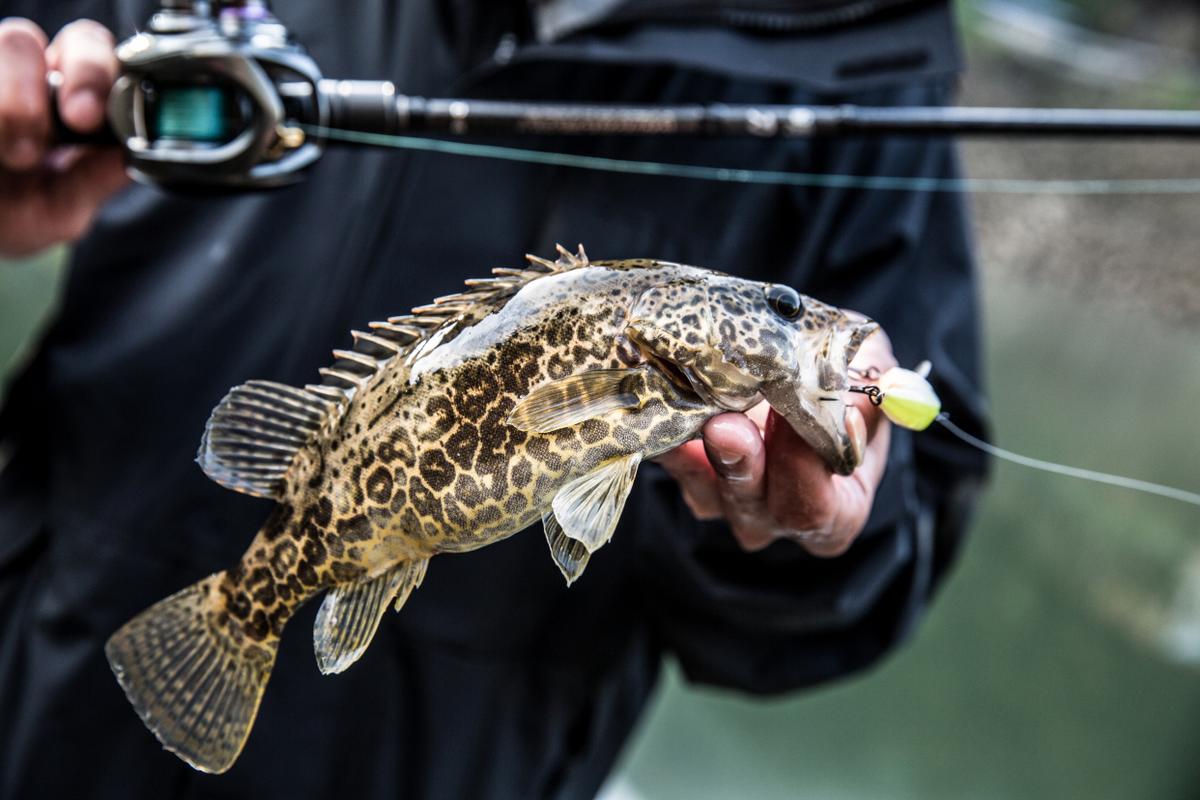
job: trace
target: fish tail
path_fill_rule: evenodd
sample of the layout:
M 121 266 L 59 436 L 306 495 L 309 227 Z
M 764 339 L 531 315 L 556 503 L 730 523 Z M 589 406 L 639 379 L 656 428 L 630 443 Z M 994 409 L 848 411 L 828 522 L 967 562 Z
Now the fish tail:
M 215 773 L 225 772 L 239 756 L 251 728 L 277 653 L 278 631 L 258 631 L 236 618 L 237 584 L 236 571 L 216 573 L 150 607 L 119 629 L 107 642 L 105 650 L 111 668 L 143 722 L 169 750 L 200 771 Z

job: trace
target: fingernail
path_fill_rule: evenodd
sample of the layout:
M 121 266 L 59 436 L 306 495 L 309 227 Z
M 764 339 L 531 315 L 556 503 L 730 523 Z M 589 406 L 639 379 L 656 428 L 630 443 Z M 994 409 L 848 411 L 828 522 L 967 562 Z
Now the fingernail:
M 856 466 L 862 463 L 866 445 L 867 435 L 865 421 L 858 408 L 851 406 L 846 409 L 845 418 L 845 426 L 850 442 Z
M 714 446 L 710 448 L 718 463 L 727 467 L 736 465 L 744 460 L 744 454 L 726 450 Z
M 735 481 L 744 480 L 749 476 L 745 467 L 747 460 L 744 453 L 728 450 L 706 443 L 706 451 L 715 470 L 723 479 Z

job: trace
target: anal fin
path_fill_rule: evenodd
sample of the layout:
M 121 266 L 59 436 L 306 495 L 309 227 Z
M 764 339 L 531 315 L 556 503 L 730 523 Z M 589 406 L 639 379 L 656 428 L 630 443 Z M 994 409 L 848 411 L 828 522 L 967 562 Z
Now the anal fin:
M 633 484 L 641 458 L 640 454 L 635 454 L 609 459 L 590 472 L 569 482 L 559 490 L 552 502 L 553 513 L 564 534 L 584 545 L 589 553 L 593 553 L 607 542 L 611 537 Z
M 542 518 L 545 534 L 553 559 L 566 580 L 568 587 L 583 573 L 591 554 L 582 543 L 566 535 L 552 511 L 548 511 Z
M 395 598 L 394 606 L 398 612 L 410 594 L 423 580 L 428 564 L 428 559 L 405 562 L 374 578 L 333 588 L 326 595 L 317 615 L 314 627 L 314 647 L 319 669 L 324 674 L 340 673 L 357 661 L 369 645 L 378 627 L 381 618 L 389 603 Z

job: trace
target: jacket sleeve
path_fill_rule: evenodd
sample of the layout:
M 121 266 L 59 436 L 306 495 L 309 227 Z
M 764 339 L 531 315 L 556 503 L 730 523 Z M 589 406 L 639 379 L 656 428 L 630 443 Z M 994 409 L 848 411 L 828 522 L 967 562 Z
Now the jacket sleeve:
M 866 667 L 906 637 L 928 603 L 962 540 L 987 462 L 936 425 L 922 434 L 894 428 L 888 465 L 865 530 L 845 555 L 828 560 L 810 556 L 797 543 L 777 542 L 759 553 L 743 553 L 724 524 L 696 522 L 680 498 L 677 486 L 661 471 L 646 474 L 638 508 L 638 578 L 662 647 L 677 657 L 688 679 L 762 693 L 788 690 L 838 677 Z M 818 237 L 819 265 L 804 277 L 789 274 L 806 293 L 871 314 L 887 329 L 901 364 L 911 367 L 926 357 L 934 364 L 932 379 L 946 409 L 958 425 L 981 434 L 984 423 L 979 374 L 979 333 L 975 276 L 962 198 L 951 193 L 859 193 L 853 196 L 828 191 L 805 209 L 818 220 L 827 202 L 839 207 L 829 226 L 813 225 L 806 235 Z M 957 175 L 953 146 L 931 142 L 924 153 L 889 156 L 886 146 L 868 174 Z M 856 165 L 829 163 L 821 171 L 854 171 Z

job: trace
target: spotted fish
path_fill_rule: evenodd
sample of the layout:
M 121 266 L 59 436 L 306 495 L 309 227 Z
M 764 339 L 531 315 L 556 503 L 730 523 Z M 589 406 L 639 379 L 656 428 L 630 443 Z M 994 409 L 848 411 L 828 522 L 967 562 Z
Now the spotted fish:
M 233 389 L 214 410 L 203 436 L 197 462 L 212 479 L 227 488 L 276 501 L 275 508 L 238 564 L 192 585 L 146 610 L 115 633 L 105 647 L 110 665 L 142 720 L 167 748 L 199 770 L 220 773 L 232 766 L 249 734 L 286 623 L 302 602 L 324 593 L 313 636 L 318 666 L 324 674 L 342 672 L 363 655 L 389 603 L 399 610 L 422 581 L 431 556 L 481 548 L 541 521 L 554 563 L 571 584 L 612 534 L 640 463 L 696 437 L 706 420 L 725 410 L 744 410 L 765 398 L 838 473 L 850 473 L 861 459 L 857 437 L 846 430 L 847 363 L 876 324 L 774 284 L 763 284 L 696 267 L 651 260 L 597 261 L 561 249 L 557 262 L 530 257 L 527 268 L 493 270 L 494 278 L 468 281 L 466 290 L 353 334 L 354 349 L 337 351 L 320 384 L 297 388 L 257 379 Z

